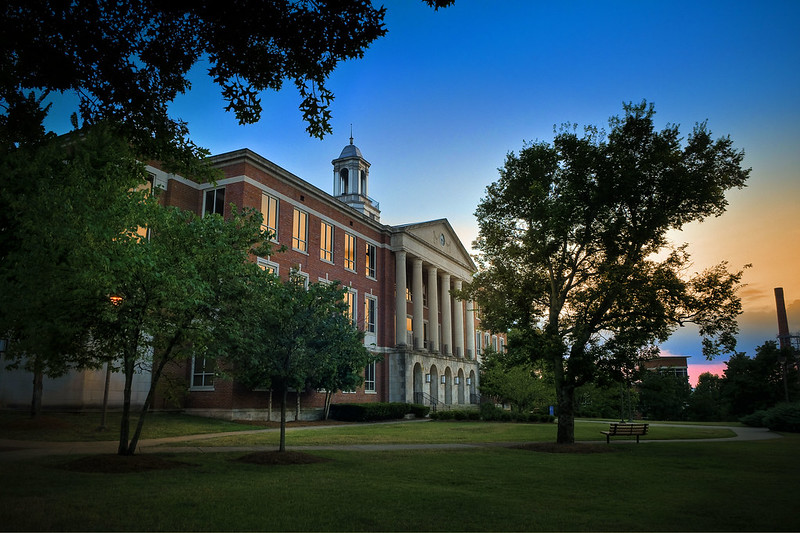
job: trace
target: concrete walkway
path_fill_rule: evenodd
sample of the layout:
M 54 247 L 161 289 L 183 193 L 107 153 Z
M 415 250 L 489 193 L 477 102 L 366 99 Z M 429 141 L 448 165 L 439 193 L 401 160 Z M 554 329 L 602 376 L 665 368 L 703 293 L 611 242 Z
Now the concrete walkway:
M 118 448 L 118 441 L 86 442 L 66 442 L 26 441 L 7 439 L 0 439 L 0 461 L 13 461 L 52 455 L 72 455 L 115 454 Z M 163 446 L 167 444 L 217 438 L 217 437 L 280 432 L 277 428 L 172 437 L 153 439 L 142 439 L 136 453 L 204 453 L 264 451 L 277 450 L 277 446 L 242 446 L 236 447 L 200 446 L 195 443 L 187 446 Z M 297 451 L 330 450 L 379 451 L 406 450 L 471 449 L 490 446 L 513 446 L 521 443 L 498 443 L 459 443 L 377 444 L 326 445 L 312 446 L 292 446 L 286 448 Z M 677 443 L 684 442 L 728 442 L 765 440 L 782 437 L 764 428 L 686 425 L 676 424 L 650 424 L 654 427 L 662 426 L 696 428 L 728 429 L 735 433 L 734 437 L 723 438 L 658 440 L 643 438 L 640 443 L 663 442 Z M 306 426 L 286 429 L 289 432 L 337 427 L 343 426 Z M 616 439 L 612 443 L 634 443 L 634 439 Z M 428 420 L 387 422 L 391 424 L 402 423 L 422 423 Z M 584 443 L 601 443 L 601 441 L 584 441 Z M 598 424 L 609 424 L 597 420 Z

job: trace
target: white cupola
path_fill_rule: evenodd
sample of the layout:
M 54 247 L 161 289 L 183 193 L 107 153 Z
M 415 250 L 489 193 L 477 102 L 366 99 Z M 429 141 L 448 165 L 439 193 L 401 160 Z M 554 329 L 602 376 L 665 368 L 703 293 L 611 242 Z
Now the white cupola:
M 333 196 L 362 213 L 375 220 L 380 220 L 380 213 L 379 204 L 368 196 L 369 176 L 370 163 L 365 160 L 359 148 L 353 144 L 353 136 L 351 131 L 350 143 L 344 147 L 339 157 L 332 161 L 334 168 L 334 179 Z

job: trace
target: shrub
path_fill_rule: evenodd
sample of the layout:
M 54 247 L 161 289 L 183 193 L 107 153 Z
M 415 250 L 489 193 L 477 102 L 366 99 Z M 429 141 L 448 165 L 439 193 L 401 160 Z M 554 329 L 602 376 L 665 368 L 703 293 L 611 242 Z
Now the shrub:
M 413 404 L 408 404 L 410 409 L 411 414 L 413 414 L 418 418 L 424 418 L 428 415 L 430 411 L 430 407 L 421 404 L 411 403 Z
M 793 403 L 785 403 L 777 405 L 767 411 L 763 418 L 763 424 L 773 431 L 800 432 L 800 401 Z
M 740 418 L 740 422 L 748 426 L 755 427 L 765 427 L 764 420 L 765 415 L 767 414 L 767 410 L 759 410 Z
M 485 421 L 494 421 L 499 420 L 499 417 L 502 410 L 498 409 L 494 404 L 490 403 L 481 403 L 480 406 L 480 418 Z
M 387 420 L 404 418 L 405 414 L 415 414 L 425 412 L 427 407 L 399 402 L 382 402 L 380 403 L 348 404 L 332 404 L 330 411 L 330 418 L 342 421 L 350 421 L 361 422 Z

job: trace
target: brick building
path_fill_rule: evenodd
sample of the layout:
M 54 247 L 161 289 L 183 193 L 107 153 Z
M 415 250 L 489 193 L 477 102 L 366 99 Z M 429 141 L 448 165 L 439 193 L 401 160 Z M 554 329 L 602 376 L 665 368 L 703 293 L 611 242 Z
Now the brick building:
M 197 182 L 148 166 L 164 203 L 201 213 L 229 214 L 230 205 L 260 209 L 266 226 L 274 235 L 274 249 L 286 248 L 269 257 L 256 257 L 258 265 L 285 278 L 295 271 L 309 282 L 339 281 L 348 291 L 346 295 L 355 322 L 365 333 L 365 345 L 383 359 L 365 370 L 365 383 L 355 391 L 336 393 L 332 402 L 370 402 L 385 401 L 414 402 L 432 405 L 466 406 L 477 403 L 480 352 L 488 346 L 503 350 L 504 338 L 482 330 L 472 304 L 451 298 L 450 291 L 470 282 L 476 267 L 447 219 L 393 226 L 381 224 L 379 204 L 369 196 L 370 164 L 351 140 L 333 164 L 333 194 L 328 194 L 248 149 L 212 156 L 209 160 L 224 176 L 214 184 Z M 275 418 L 270 391 L 249 391 L 233 382 L 221 380 L 204 360 L 194 360 L 181 371 L 188 390 L 180 403 L 188 412 L 228 418 Z M 291 396 L 296 418 L 313 418 L 319 415 L 325 395 L 308 390 Z M 155 407 L 169 407 L 165 395 Z

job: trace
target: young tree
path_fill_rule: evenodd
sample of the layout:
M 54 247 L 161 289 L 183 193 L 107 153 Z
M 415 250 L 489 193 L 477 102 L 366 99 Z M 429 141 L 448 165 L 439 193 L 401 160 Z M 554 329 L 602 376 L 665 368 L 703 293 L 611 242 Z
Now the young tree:
M 362 0 L 300 0 L 167 3 L 150 0 L 132 0 L 124 2 L 102 2 L 79 0 L 71 2 L 8 0 L 0 12 L 3 31 L 0 61 L 0 105 L 3 109 L 0 122 L 12 126 L 6 142 L 17 143 L 35 132 L 43 117 L 39 98 L 49 92 L 75 92 L 80 98 L 79 111 L 83 119 L 91 123 L 102 117 L 124 126 L 144 154 L 154 159 L 190 162 L 200 153 L 187 138 L 186 124 L 169 115 L 168 104 L 189 88 L 188 71 L 200 61 L 208 61 L 208 74 L 220 88 L 228 111 L 233 111 L 241 124 L 258 122 L 262 109 L 260 95 L 265 90 L 280 90 L 285 80 L 293 83 L 301 98 L 300 108 L 310 134 L 320 138 L 331 131 L 329 106 L 334 96 L 325 83 L 340 61 L 361 58 L 370 44 L 387 33 L 383 23 L 386 9 Z M 435 9 L 452 4 L 453 0 L 424 0 Z
M 639 410 L 645 418 L 656 420 L 684 420 L 692 391 L 687 377 L 653 371 L 643 372 L 639 386 Z
M 535 408 L 545 409 L 555 401 L 552 390 L 552 376 L 545 372 L 541 365 L 534 370 L 530 361 L 518 361 L 504 353 L 496 352 L 490 348 L 484 352 L 480 365 L 481 378 L 480 383 L 480 390 L 482 395 L 492 397 L 503 403 L 509 403 L 514 411 L 527 412 Z
M 740 301 L 735 292 L 742 272 L 729 272 L 724 263 L 687 279 L 689 259 L 684 246 L 669 250 L 667 232 L 708 216 L 722 214 L 727 204 L 724 194 L 728 189 L 743 186 L 750 171 L 741 167 L 743 153 L 734 149 L 728 137 L 713 140 L 704 123 L 696 126 L 684 144 L 677 126 L 669 125 L 659 132 L 654 128 L 654 107 L 645 103 L 624 105 L 624 116 L 611 118 L 609 135 L 591 126 L 579 137 L 574 127 L 562 127 L 552 142 L 527 143 L 519 154 L 509 153 L 498 181 L 489 186 L 476 211 L 479 227 L 480 270 L 465 294 L 479 301 L 487 327 L 496 330 L 518 329 L 522 334 L 514 341 L 534 359 L 547 361 L 553 372 L 558 403 L 558 443 L 574 442 L 575 388 L 591 381 L 598 372 L 620 372 L 637 358 L 641 348 L 666 339 L 675 328 L 689 322 L 698 323 L 706 356 L 734 349 Z
M 131 455 L 135 452 L 147 412 L 152 404 L 155 391 L 167 363 L 203 355 L 211 342 L 221 309 L 242 298 L 246 291 L 246 285 L 258 269 L 249 259 L 251 253 L 267 256 L 269 236 L 261 230 L 261 214 L 249 210 L 224 221 L 219 215 L 200 216 L 172 207 L 162 207 L 154 201 L 147 204 L 148 214 L 143 220 L 152 236 L 148 236 L 141 227 L 126 232 L 98 247 L 97 254 L 107 262 L 107 269 L 97 274 L 107 293 L 115 296 L 115 301 L 106 304 L 106 312 L 93 331 L 107 352 L 119 357 L 125 377 L 122 418 L 118 451 L 119 455 Z M 140 365 L 151 369 L 150 388 L 140 411 L 138 423 L 132 436 L 130 430 L 131 396 L 134 376 Z
M 38 415 L 41 409 L 44 376 L 58 377 L 75 368 L 95 368 L 102 364 L 103 358 L 90 334 L 110 295 L 94 275 L 107 264 L 103 261 L 96 261 L 95 246 L 135 226 L 136 213 L 140 214 L 144 193 L 136 188 L 143 183 L 140 166 L 133 158 L 127 143 L 111 134 L 108 128 L 100 126 L 89 131 L 62 138 L 50 138 L 39 144 L 26 145 L 14 151 L 0 150 L 0 172 L 4 183 L 0 190 L 0 247 L 3 251 L 0 263 L 0 284 L 3 288 L 3 304 L 0 308 L 0 338 L 10 339 L 6 356 L 11 366 L 24 368 L 34 374 L 34 383 L 31 408 L 32 417 Z
M 709 372 L 705 372 L 699 376 L 697 385 L 692 392 L 688 407 L 688 419 L 696 421 L 718 421 L 726 419 L 723 411 L 721 394 L 722 379 L 718 376 Z
M 279 451 L 285 451 L 286 404 L 289 390 L 293 389 L 299 392 L 309 387 L 333 388 L 345 383 L 354 385 L 360 382 L 360 373 L 374 358 L 363 345 L 363 332 L 357 330 L 345 314 L 347 307 L 343 299 L 344 291 L 338 284 L 314 283 L 305 286 L 305 278 L 292 274 L 288 280 L 282 282 L 276 277 L 264 273 L 250 280 L 247 296 L 237 304 L 229 307 L 220 322 L 215 353 L 230 365 L 230 373 L 236 380 L 254 389 L 259 388 L 272 389 L 279 394 L 281 415 Z

